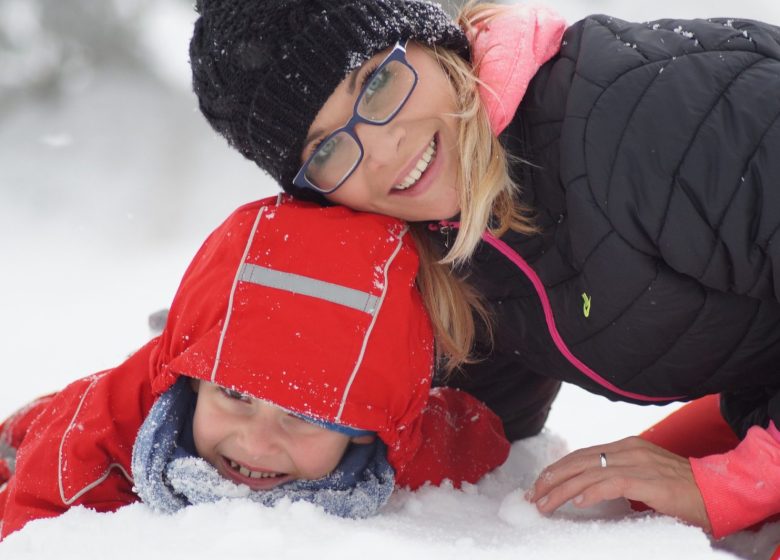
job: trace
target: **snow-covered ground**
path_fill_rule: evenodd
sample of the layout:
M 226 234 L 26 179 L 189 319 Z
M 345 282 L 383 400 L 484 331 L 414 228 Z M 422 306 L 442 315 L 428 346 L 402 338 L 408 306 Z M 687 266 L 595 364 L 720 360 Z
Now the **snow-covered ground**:
M 0 418 L 29 400 L 87 374 L 116 364 L 148 338 L 147 314 L 168 305 L 185 266 L 206 235 L 238 204 L 277 192 L 273 182 L 231 150 L 209 128 L 197 110 L 187 84 L 186 50 L 191 14 L 186 2 L 133 0 L 141 19 L 136 50 L 145 67 L 78 64 L 57 93 L 13 98 L 8 74 L 0 82 L 0 354 L 3 360 Z M 767 557 L 771 545 L 780 541 L 780 525 L 734 536 L 714 549 L 704 533 L 667 518 L 632 513 L 620 502 L 585 512 L 567 510 L 549 519 L 539 517 L 516 490 L 527 487 L 541 467 L 570 449 L 615 439 L 641 431 L 671 410 L 615 404 L 568 387 L 556 402 L 545 434 L 515 445 L 506 465 L 474 487 L 459 492 L 445 487 L 398 493 L 382 516 L 362 522 L 330 518 L 306 504 L 284 504 L 271 510 L 244 502 L 194 507 L 173 516 L 159 516 L 136 504 L 109 515 L 76 509 L 57 519 L 38 521 L 0 543 L 0 559 L 113 557 L 119 559 L 224 556 L 234 558 L 498 558 L 670 558 Z M 587 13 L 602 12 L 629 19 L 707 16 L 743 16 L 780 23 L 780 6 L 769 0 L 722 1 L 664 0 L 648 3 L 595 0 L 559 0 L 555 5 L 572 21 Z M 0 28 L 34 29 L 19 0 L 0 0 Z M 51 52 L 45 51 L 38 62 L 43 66 Z

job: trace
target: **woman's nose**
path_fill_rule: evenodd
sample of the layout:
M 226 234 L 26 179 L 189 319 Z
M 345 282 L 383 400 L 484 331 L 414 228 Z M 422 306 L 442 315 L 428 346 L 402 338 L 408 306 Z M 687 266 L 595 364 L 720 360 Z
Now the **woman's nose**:
M 392 121 L 384 125 L 374 125 L 361 123 L 356 126 L 356 132 L 363 146 L 363 162 L 370 169 L 375 169 L 391 163 L 397 159 L 401 147 L 406 136 L 406 128 L 399 122 Z

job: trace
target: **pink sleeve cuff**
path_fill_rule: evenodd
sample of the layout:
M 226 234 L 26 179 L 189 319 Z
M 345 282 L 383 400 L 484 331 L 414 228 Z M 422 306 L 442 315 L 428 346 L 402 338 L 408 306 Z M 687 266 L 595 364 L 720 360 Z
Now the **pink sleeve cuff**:
M 780 512 L 780 432 L 772 423 L 767 430 L 754 426 L 748 432 L 745 438 L 735 449 L 723 454 L 689 459 L 695 480 L 702 494 L 714 537 L 720 538 L 758 523 Z

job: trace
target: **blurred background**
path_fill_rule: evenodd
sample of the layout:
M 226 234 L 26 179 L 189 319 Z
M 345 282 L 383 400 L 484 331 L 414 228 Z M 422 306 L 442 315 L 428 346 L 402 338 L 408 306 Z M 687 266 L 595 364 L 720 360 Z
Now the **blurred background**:
M 278 192 L 273 181 L 227 146 L 200 114 L 190 87 L 187 48 L 195 12 L 189 0 L 0 0 L 0 359 L 0 418 L 42 393 L 58 389 L 71 380 L 114 365 L 149 338 L 148 314 L 169 305 L 184 269 L 207 234 L 238 205 Z M 575 389 L 567 389 L 558 400 L 549 425 L 574 447 L 633 433 L 666 413 L 658 409 L 613 405 Z M 605 13 L 626 19 L 646 20 L 664 17 L 746 17 L 780 23 L 780 7 L 772 0 L 624 2 L 604 0 L 558 0 L 552 3 L 571 23 L 590 13 Z M 456 10 L 457 2 L 445 2 L 447 9 Z

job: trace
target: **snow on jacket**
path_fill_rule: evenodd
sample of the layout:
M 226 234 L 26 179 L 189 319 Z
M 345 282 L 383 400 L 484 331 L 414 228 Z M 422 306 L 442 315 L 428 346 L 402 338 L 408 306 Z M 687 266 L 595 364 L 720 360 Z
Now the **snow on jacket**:
M 470 395 L 451 389 L 430 389 L 433 353 L 431 328 L 415 283 L 418 256 L 403 224 L 396 219 L 274 198 L 242 206 L 209 237 L 188 268 L 170 310 L 165 330 L 116 368 L 78 380 L 61 391 L 32 403 L 0 425 L 0 537 L 17 530 L 33 519 L 54 516 L 80 504 L 99 511 L 111 511 L 138 500 L 133 490 L 131 459 L 136 433 L 157 398 L 182 375 L 211 381 L 266 400 L 305 416 L 377 432 L 388 448 L 388 459 L 396 472 L 396 484 L 416 488 L 427 482 L 474 482 L 504 461 L 509 448 L 497 417 Z
M 780 242 L 780 28 L 751 21 L 730 20 L 658 21 L 636 25 L 605 16 L 591 16 L 567 29 L 559 54 L 538 71 L 501 139 L 510 153 L 532 164 L 516 163 L 512 169 L 525 201 L 536 210 L 542 235 L 528 237 L 509 232 L 499 240 L 487 234 L 469 269 L 470 279 L 490 302 L 495 318 L 495 345 L 480 347 L 487 359 L 466 368 L 468 375 L 454 384 L 476 395 L 501 415 L 510 440 L 522 434 L 528 418 L 528 380 L 546 379 L 570 382 L 612 399 L 654 405 L 721 392 L 723 414 L 741 438 L 753 426 L 768 427 L 771 419 L 780 424 Z M 457 224 L 441 223 L 438 240 L 446 246 Z M 544 390 L 536 393 L 543 408 Z

